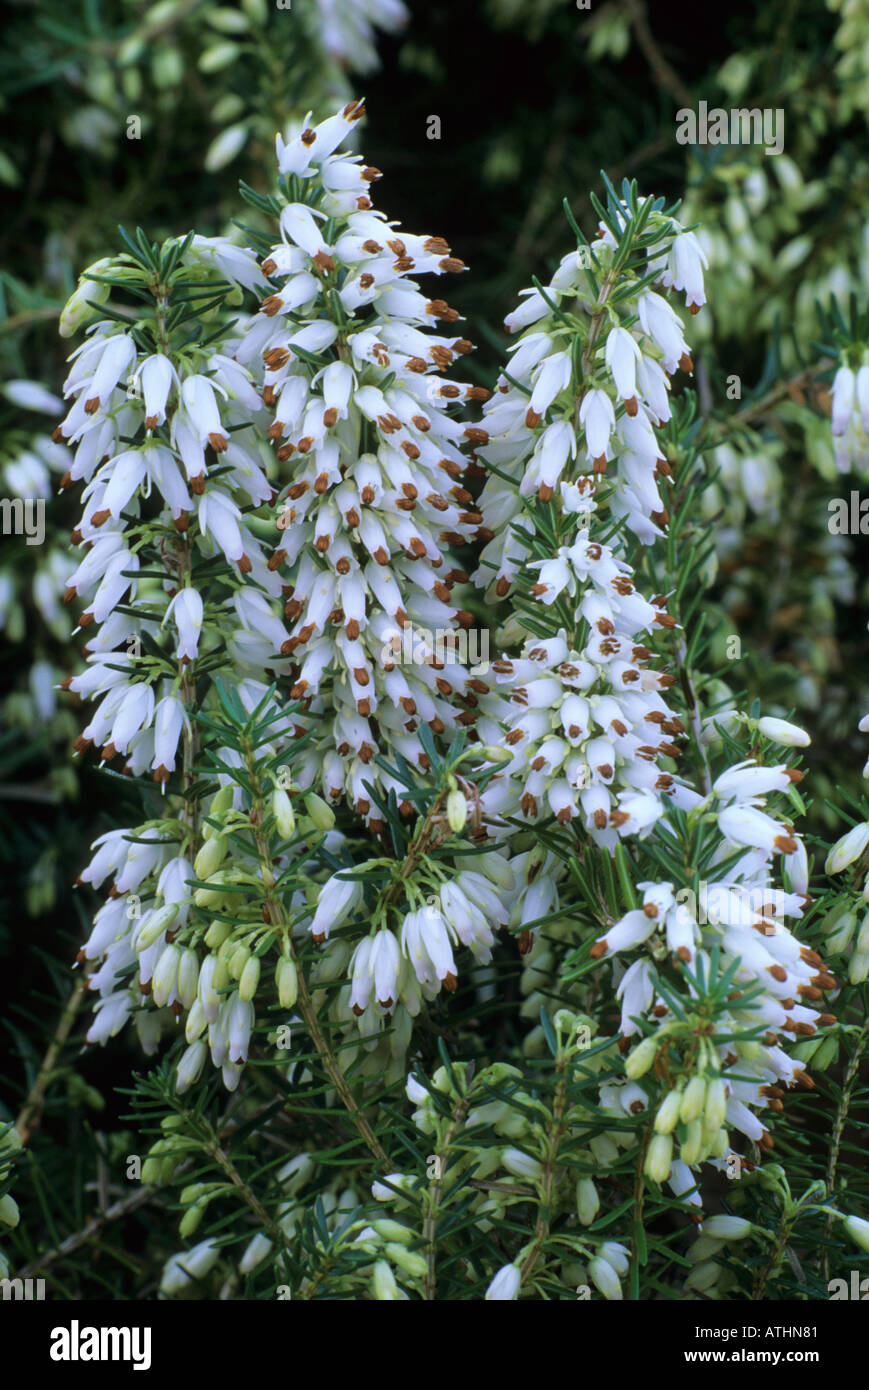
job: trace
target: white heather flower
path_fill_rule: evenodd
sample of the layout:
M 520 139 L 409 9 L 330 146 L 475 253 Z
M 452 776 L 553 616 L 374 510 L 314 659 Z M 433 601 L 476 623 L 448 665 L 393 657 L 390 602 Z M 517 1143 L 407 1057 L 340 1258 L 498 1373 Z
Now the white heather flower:
M 8 400 L 19 408 L 53 416 L 57 415 L 63 408 L 62 401 L 38 382 L 18 379 L 8 381 L 0 388 Z
M 830 875 L 841 873 L 851 866 L 863 853 L 869 843 L 869 823 L 858 823 L 835 843 L 830 850 L 825 861 L 825 872 Z
M 485 1301 L 512 1301 L 517 1299 L 521 1284 L 521 1275 L 518 1266 L 514 1264 L 509 1264 L 501 1267 L 490 1282 L 485 1295 Z
M 797 842 L 784 825 L 763 812 L 749 806 L 734 806 L 726 808 L 719 814 L 718 822 L 721 832 L 735 844 L 763 850 L 767 852 L 774 850 L 788 855 L 796 850 Z
M 855 403 L 856 385 L 855 375 L 851 369 L 844 365 L 837 368 L 832 387 L 832 431 L 834 436 L 843 436 L 850 423 Z
M 543 1168 L 539 1161 L 518 1148 L 508 1147 L 501 1152 L 501 1164 L 510 1173 L 519 1178 L 536 1179 L 543 1175 Z
M 145 427 L 149 432 L 166 421 L 166 408 L 170 390 L 177 379 L 177 373 L 171 361 L 165 355 L 158 353 L 147 358 L 141 366 L 139 370 L 145 409 Z
M 677 290 L 684 291 L 686 304 L 692 312 L 696 312 L 706 301 L 704 286 L 703 269 L 709 264 L 706 255 L 696 235 L 692 232 L 681 232 L 673 239 L 668 258 L 670 275 L 672 284 Z
M 182 730 L 190 728 L 183 703 L 175 696 L 167 695 L 157 702 L 154 714 L 154 753 L 152 763 L 155 780 L 165 786 L 171 772 L 175 770 L 177 749 Z
M 449 991 L 456 989 L 457 971 L 445 921 L 438 909 L 430 905 L 422 909 L 408 913 L 405 917 L 401 929 L 401 946 L 428 998 L 433 998 L 442 985 Z
M 851 1238 L 862 1250 L 869 1252 L 869 1221 L 860 1218 L 852 1215 L 845 1218 L 843 1222 L 844 1229 Z
M 188 1250 L 172 1256 L 164 1267 L 160 1284 L 160 1292 L 170 1296 L 180 1292 L 191 1285 L 194 1279 L 203 1279 L 218 1260 L 220 1253 L 219 1247 L 212 1240 L 205 1240 Z
M 608 1301 L 615 1301 L 622 1300 L 623 1296 L 621 1285 L 616 1271 L 607 1259 L 597 1256 L 590 1261 L 588 1267 L 589 1275 L 595 1286 Z
M 186 664 L 196 659 L 203 620 L 203 602 L 199 593 L 191 587 L 186 587 L 179 590 L 168 606 L 163 621 L 172 618 L 178 634 L 176 657 Z
M 638 311 L 643 332 L 661 351 L 664 370 L 671 375 L 681 364 L 690 370 L 690 359 L 678 316 L 666 300 L 651 291 L 646 291 L 638 298 Z
M 704 1236 L 725 1241 L 739 1240 L 744 1239 L 751 1234 L 753 1227 L 750 1221 L 740 1217 L 721 1214 L 707 1218 L 703 1223 L 701 1228 Z
M 597 464 L 599 460 L 606 463 L 608 443 L 615 425 L 615 416 L 613 407 L 609 397 L 603 390 L 594 389 L 586 393 L 581 404 L 579 418 L 585 432 L 587 457 Z
M 855 392 L 857 411 L 858 409 L 862 429 L 865 433 L 869 433 L 869 364 L 864 364 L 859 369 L 856 376 L 856 388 Z
M 339 874 L 334 874 L 326 882 L 319 891 L 315 913 L 309 927 L 311 933 L 315 939 L 327 940 L 332 927 L 342 923 L 362 900 L 362 885 L 358 879 L 351 880 L 342 878 Z
M 618 395 L 626 402 L 629 414 L 636 414 L 637 370 L 641 360 L 640 350 L 632 334 L 622 327 L 614 327 L 608 334 L 605 353 L 606 363 L 613 377 Z
M 783 746 L 808 747 L 811 741 L 809 734 L 797 726 L 785 720 L 769 716 L 759 718 L 757 726 L 760 733 Z

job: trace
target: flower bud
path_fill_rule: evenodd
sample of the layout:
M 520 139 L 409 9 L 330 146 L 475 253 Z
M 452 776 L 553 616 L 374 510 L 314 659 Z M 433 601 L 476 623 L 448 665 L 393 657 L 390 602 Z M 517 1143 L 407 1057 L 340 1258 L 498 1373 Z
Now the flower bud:
M 95 312 L 92 304 L 102 305 L 108 300 L 111 287 L 105 283 L 89 280 L 87 276 L 89 272 L 100 274 L 109 269 L 112 265 L 110 258 L 104 258 L 94 263 L 80 276 L 78 285 L 61 312 L 58 330 L 61 337 L 66 338 L 72 337 L 79 329 Z
M 590 1278 L 597 1288 L 608 1301 L 620 1301 L 623 1297 L 621 1286 L 617 1273 L 608 1261 L 599 1257 L 594 1257 L 589 1263 L 588 1269 Z
M 179 1094 L 183 1094 L 198 1080 L 207 1056 L 207 1047 L 205 1042 L 201 1037 L 187 1047 L 178 1064 L 176 1076 L 176 1089 Z M 143 1167 L 143 1181 L 145 1180 Z
M 672 1157 L 673 1142 L 670 1134 L 655 1133 L 652 1137 L 646 1155 L 644 1166 L 645 1175 L 651 1180 L 662 1184 L 669 1177 Z
M 134 949 L 140 954 L 156 942 L 163 932 L 171 928 L 177 918 L 178 904 L 170 903 L 161 908 L 157 909 L 150 915 L 146 914 L 133 941 Z
M 703 1156 L 703 1135 L 702 1124 L 699 1118 L 691 1121 L 687 1126 L 686 1138 L 680 1147 L 680 1159 L 689 1166 L 700 1161 Z
M 203 843 L 194 860 L 194 875 L 201 881 L 206 881 L 217 871 L 224 859 L 227 851 L 227 843 L 224 835 L 214 835 Z
M 284 1008 L 292 1008 L 296 1001 L 298 994 L 298 974 L 296 966 L 293 960 L 283 956 L 277 964 L 275 972 L 275 980 L 280 1004 Z
M 427 1272 L 427 1266 L 425 1258 L 422 1254 L 410 1250 L 403 1244 L 396 1242 L 388 1242 L 385 1247 L 385 1252 L 393 1263 L 406 1272 L 411 1278 L 420 1279 L 424 1278 Z
M 826 952 L 830 955 L 838 955 L 843 953 L 847 948 L 855 932 L 857 921 L 857 916 L 855 912 L 849 909 L 844 911 L 837 909 L 826 918 L 822 929 L 829 934 L 826 939 Z
M 841 873 L 858 859 L 869 843 L 869 823 L 858 823 L 835 843 L 828 854 L 825 863 L 825 872 L 829 875 Z
M 839 1038 L 834 1032 L 822 1040 L 812 1059 L 812 1066 L 814 1070 L 823 1071 L 835 1062 L 838 1056 L 839 1048 Z
M 626 1058 L 625 1065 L 625 1072 L 629 1079 L 636 1080 L 645 1074 L 653 1065 L 658 1049 L 658 1040 L 653 1036 L 649 1036 L 641 1041 Z
M 447 819 L 451 830 L 455 833 L 461 832 L 467 820 L 467 803 L 463 794 L 457 787 L 448 793 L 447 802 Z
M 750 1235 L 753 1228 L 749 1220 L 731 1215 L 719 1214 L 704 1220 L 702 1229 L 705 1236 L 725 1241 L 741 1240 Z
M 184 1251 L 172 1257 L 165 1265 L 160 1285 L 160 1291 L 169 1295 L 175 1294 L 188 1287 L 194 1279 L 202 1279 L 217 1261 L 220 1253 L 219 1248 L 209 1239 L 198 1244 L 188 1251 Z
M 501 1158 L 502 1166 L 516 1177 L 534 1179 L 542 1176 L 543 1170 L 542 1165 L 530 1155 L 516 1148 L 507 1148 L 502 1151 Z
M 688 1276 L 685 1282 L 685 1287 L 701 1291 L 705 1291 L 712 1288 L 717 1282 L 721 1271 L 719 1265 L 713 1261 L 706 1261 L 696 1266 Z
M 491 1281 L 486 1292 L 484 1301 L 512 1301 L 517 1298 L 521 1285 L 521 1277 L 519 1267 L 514 1264 L 508 1264 L 499 1269 Z
M 771 740 L 783 746 L 808 747 L 811 741 L 808 733 L 797 726 L 785 720 L 773 717 L 765 716 L 758 720 L 757 727 L 760 733 Z
M 316 828 L 322 831 L 330 831 L 335 826 L 335 815 L 326 802 L 315 793 L 308 793 L 305 797 L 305 804 L 306 812 Z
M 272 1248 L 273 1242 L 260 1231 L 251 1240 L 245 1250 L 239 1265 L 239 1273 L 244 1274 L 252 1272 L 266 1257 Z
M 194 1234 L 200 1224 L 205 1211 L 204 1206 L 198 1203 L 193 1203 L 185 1211 L 179 1224 L 179 1234 L 185 1239 Z
M 710 1127 L 719 1128 L 724 1124 L 726 1106 L 726 1091 L 725 1084 L 721 1078 L 715 1078 L 707 1084 L 705 1109 L 707 1122 Z
M 185 1038 L 188 1043 L 192 1043 L 200 1036 L 207 1026 L 208 1021 L 206 1017 L 202 1001 L 197 997 L 191 1005 L 185 1025 Z
M 513 755 L 508 749 L 501 747 L 490 745 L 486 745 L 481 747 L 477 750 L 481 758 L 488 762 L 499 763 L 504 763 L 512 761 Z
M 669 1092 L 660 1105 L 656 1114 L 654 1129 L 658 1135 L 669 1135 L 675 1128 L 679 1120 L 679 1114 L 681 1105 L 682 1095 L 680 1091 L 674 1090 Z
M 856 985 L 862 983 L 869 975 L 869 953 L 855 951 L 850 960 L 848 970 L 848 978 L 850 983 Z
M 226 922 L 215 919 L 211 922 L 204 938 L 205 943 L 211 950 L 218 950 L 231 935 L 233 929 L 231 923 Z
M 396 1301 L 399 1297 L 399 1288 L 391 1268 L 385 1260 L 379 1260 L 375 1262 L 372 1277 L 372 1291 L 376 1300 L 381 1301 Z
M 226 960 L 230 977 L 235 981 L 239 982 L 250 957 L 250 949 L 245 943 L 239 942 L 222 957 Z
M 679 1118 L 682 1123 L 688 1124 L 699 1116 L 703 1112 L 706 1095 L 706 1082 L 702 1077 L 696 1076 L 691 1078 L 683 1093 L 679 1111 Z
M 6 1193 L 0 1200 L 0 1225 L 13 1228 L 18 1224 L 20 1217 L 19 1209 L 17 1204 L 10 1194 Z
M 869 1221 L 853 1216 L 848 1216 L 844 1221 L 844 1227 L 846 1232 L 861 1249 L 869 1253 Z
M 234 787 L 230 784 L 219 788 L 213 797 L 207 814 L 210 819 L 219 819 L 233 806 L 234 792 Z M 208 840 L 220 832 L 205 819 L 202 826 L 202 840 Z
M 182 953 L 179 963 L 176 988 L 179 999 L 184 1008 L 189 1010 L 195 1001 L 199 974 L 199 959 L 196 951 L 191 948 L 186 948 Z
M 177 976 L 181 953 L 177 946 L 170 944 L 163 949 L 155 967 L 152 979 L 152 997 L 155 1004 L 158 1008 L 166 1007 L 174 989 Z
M 577 1180 L 576 1187 L 576 1200 L 577 1214 L 580 1222 L 584 1227 L 592 1224 L 600 1207 L 600 1201 L 594 1182 L 589 1178 L 585 1177 Z
M 252 955 L 247 961 L 242 972 L 239 983 L 239 995 L 242 1000 L 251 1000 L 255 996 L 259 981 L 261 969 L 261 964 L 259 958 Z
M 271 808 L 280 834 L 286 841 L 293 836 L 295 828 L 295 817 L 291 801 L 285 789 L 276 787 L 272 795 L 272 803 Z

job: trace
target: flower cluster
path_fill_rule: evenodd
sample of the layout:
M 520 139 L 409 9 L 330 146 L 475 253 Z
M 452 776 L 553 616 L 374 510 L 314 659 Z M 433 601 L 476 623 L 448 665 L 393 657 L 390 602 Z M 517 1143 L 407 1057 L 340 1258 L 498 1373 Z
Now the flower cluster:
M 869 466 L 869 364 L 864 362 L 856 371 L 844 362 L 835 372 L 832 389 L 832 432 L 835 461 L 840 473 L 856 470 L 862 472 Z
M 472 721 L 479 682 L 424 637 L 434 631 L 452 632 L 472 619 L 453 602 L 452 590 L 467 577 L 449 561 L 447 546 L 467 544 L 479 531 L 481 519 L 460 479 L 467 463 L 460 449 L 476 433 L 448 413 L 452 403 L 489 394 L 467 383 L 444 382 L 439 375 L 473 346 L 465 338 L 431 332 L 434 323 L 453 324 L 459 316 L 442 298 L 427 299 L 410 273 L 456 274 L 465 268 L 440 238 L 404 234 L 371 206 L 371 184 L 381 175 L 357 156 L 334 153 L 364 113 L 362 103 L 350 103 L 342 112 L 278 145 L 278 163 L 287 195 L 280 212 L 280 238 L 262 262 L 271 290 L 235 348 L 235 360 L 253 372 L 272 417 L 266 432 L 290 482 L 281 492 L 280 539 L 268 568 L 284 581 L 286 631 L 280 634 L 280 653 L 291 660 L 289 694 L 303 705 L 297 728 L 314 734 L 306 760 L 331 802 L 347 797 L 374 830 L 382 828 L 382 815 L 369 790 L 372 782 L 403 797 L 399 784 L 378 766 L 377 755 L 389 752 L 424 770 L 429 762 L 417 732 L 422 721 L 438 736 Z M 409 625 L 414 633 L 413 662 L 403 663 L 402 633 Z

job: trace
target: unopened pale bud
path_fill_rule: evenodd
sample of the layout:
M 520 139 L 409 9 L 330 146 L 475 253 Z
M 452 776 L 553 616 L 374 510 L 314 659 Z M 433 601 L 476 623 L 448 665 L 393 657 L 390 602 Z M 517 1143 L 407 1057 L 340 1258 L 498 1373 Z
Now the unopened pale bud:
M 623 1297 L 621 1285 L 617 1273 L 606 1259 L 596 1257 L 589 1262 L 588 1270 L 590 1278 L 597 1288 L 608 1301 L 620 1301 Z
M 706 1094 L 706 1115 L 708 1124 L 716 1129 L 721 1127 L 724 1123 L 726 1107 L 726 1091 L 725 1084 L 722 1079 L 716 1078 L 708 1083 Z
M 580 1223 L 585 1226 L 591 1225 L 600 1209 L 600 1200 L 594 1182 L 588 1177 L 578 1179 L 576 1186 L 576 1201 L 577 1213 Z
M 857 860 L 869 844 L 869 823 L 858 823 L 835 843 L 828 854 L 825 863 L 825 872 L 830 875 L 841 873 Z
M 669 1176 L 672 1158 L 673 1142 L 670 1134 L 655 1133 L 652 1137 L 647 1150 L 644 1166 L 644 1172 L 649 1179 L 662 1184 Z
M 512 1301 L 517 1298 L 521 1285 L 521 1275 L 518 1266 L 514 1264 L 509 1264 L 502 1267 L 495 1275 L 488 1286 L 484 1301 Z
M 379 1301 L 395 1301 L 399 1299 L 399 1289 L 390 1265 L 384 1260 L 375 1261 L 372 1277 L 372 1289 L 375 1299 Z
M 447 799 L 447 820 L 452 831 L 457 834 L 463 829 L 467 819 L 467 803 L 463 793 L 456 788 L 449 792 Z
M 396 1242 L 388 1242 L 385 1247 L 385 1252 L 393 1263 L 406 1272 L 411 1278 L 418 1279 L 424 1278 L 427 1272 L 427 1266 L 425 1258 L 421 1253 L 411 1251 L 403 1244 Z
M 295 817 L 291 801 L 286 791 L 281 788 L 275 788 L 272 797 L 272 810 L 279 832 L 284 839 L 289 839 L 293 836 L 295 828 Z
M 155 911 L 153 916 L 145 918 L 133 942 L 134 948 L 139 954 L 155 943 L 161 935 L 173 925 L 177 917 L 178 909 L 177 904 L 171 903 Z
M 255 995 L 259 982 L 261 967 L 260 960 L 255 956 L 251 956 L 245 965 L 239 983 L 239 995 L 242 1000 L 251 1000 Z
M 278 962 L 275 973 L 276 985 L 280 1004 L 284 1008 L 291 1008 L 296 1002 L 298 995 L 298 974 L 296 966 L 292 959 L 282 957 Z
M 725 1241 L 741 1240 L 749 1236 L 753 1228 L 749 1220 L 731 1215 L 722 1214 L 712 1216 L 703 1222 L 703 1232 L 706 1236 Z
M 688 1124 L 699 1116 L 703 1112 L 706 1095 L 706 1083 L 703 1078 L 695 1076 L 691 1078 L 683 1093 L 679 1111 L 679 1118 L 682 1123 Z
M 855 951 L 849 962 L 848 971 L 848 978 L 850 983 L 854 985 L 862 983 L 869 975 L 869 953 Z
M 766 716 L 759 719 L 757 726 L 761 734 L 783 746 L 806 747 L 810 745 L 811 739 L 807 732 L 786 720 L 773 717 Z
M 855 1216 L 848 1216 L 843 1222 L 845 1231 L 860 1248 L 869 1253 L 869 1221 Z
M 645 1074 L 654 1063 L 658 1048 L 658 1043 L 656 1039 L 650 1036 L 641 1041 L 638 1046 L 634 1048 L 625 1061 L 625 1072 L 629 1079 L 636 1080 Z
M 221 835 L 214 835 L 203 843 L 194 860 L 194 875 L 201 881 L 206 881 L 217 871 L 224 859 L 227 851 L 227 845 L 225 837 Z
M 679 1115 L 682 1097 L 682 1093 L 674 1090 L 668 1093 L 660 1105 L 656 1114 L 654 1128 L 657 1135 L 670 1135 L 679 1121 Z
M 685 1139 L 681 1146 L 680 1153 L 681 1160 L 689 1166 L 700 1161 L 703 1154 L 703 1128 L 700 1119 L 694 1119 L 688 1125 Z
M 305 797 L 305 806 L 307 814 L 315 826 L 322 831 L 329 831 L 335 826 L 335 815 L 326 802 L 315 793 L 308 793 Z

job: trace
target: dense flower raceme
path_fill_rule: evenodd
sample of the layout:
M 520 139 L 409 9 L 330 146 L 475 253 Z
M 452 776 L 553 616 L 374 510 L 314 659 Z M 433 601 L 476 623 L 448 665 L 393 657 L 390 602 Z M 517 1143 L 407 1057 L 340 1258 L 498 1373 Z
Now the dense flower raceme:
M 615 265 L 621 247 L 606 225 L 586 256 L 567 255 L 546 289 L 532 291 L 506 322 L 508 329 L 523 332 L 484 415 L 489 441 L 479 452 L 494 469 L 480 497 L 485 526 L 494 536 L 483 551 L 475 579 L 492 599 L 507 595 L 520 575 L 530 580 L 530 596 L 568 620 L 551 640 L 527 639 L 518 659 L 505 656 L 493 665 L 498 687 L 508 695 L 507 742 L 515 757 L 504 775 L 493 780 L 487 798 L 494 811 L 513 809 L 530 818 L 551 810 L 562 823 L 578 815 L 598 844 L 612 849 L 619 836 L 647 833 L 668 804 L 690 804 L 692 794 L 657 759 L 676 756 L 683 727 L 663 696 L 675 677 L 652 667 L 649 635 L 675 626 L 663 595 L 648 599 L 639 592 L 622 538 L 612 524 L 621 520 L 645 545 L 662 535 L 668 516 L 660 489 L 672 471 L 655 428 L 669 420 L 670 374 L 692 366 L 679 320 L 667 299 L 645 283 L 647 272 L 660 277 L 660 289 L 682 288 L 692 309 L 703 303 L 702 257 L 693 234 L 641 202 L 645 228 L 656 227 L 661 245 L 649 249 L 633 273 Z M 546 559 L 533 558 L 528 538 L 535 525 L 523 502 L 534 495 L 556 507 L 561 545 Z M 612 224 L 627 242 L 638 234 L 626 206 Z M 481 702 L 485 715 L 504 720 L 504 702 L 492 694 Z M 605 478 L 610 485 L 601 516 L 598 483 Z M 600 284 L 581 261 L 598 262 Z M 480 726 L 488 743 L 497 742 L 491 725 Z M 521 616 L 510 624 L 510 636 L 521 633 Z M 617 284 L 617 308 L 608 302 Z
M 423 722 L 438 736 L 470 722 L 480 683 L 451 657 L 450 634 L 471 618 L 452 602 L 452 588 L 466 576 L 449 562 L 446 546 L 467 544 L 479 531 L 480 518 L 460 480 L 467 464 L 461 448 L 475 432 L 449 414 L 450 403 L 487 394 L 470 385 L 442 381 L 439 374 L 472 346 L 465 338 L 430 331 L 436 323 L 453 324 L 459 316 L 443 300 L 422 294 L 411 274 L 461 273 L 463 266 L 440 238 L 402 235 L 371 205 L 370 186 L 380 175 L 356 156 L 333 153 L 363 112 L 353 105 L 287 144 L 278 138 L 278 165 L 292 198 L 280 208 L 280 238 L 262 263 L 273 287 L 235 349 L 236 360 L 253 372 L 272 415 L 267 434 L 291 484 L 282 492 L 281 537 L 268 566 L 286 582 L 286 632 L 280 646 L 293 665 L 289 693 L 307 708 L 299 724 L 315 733 L 308 759 L 330 801 L 347 796 L 374 830 L 383 826 L 367 787 L 372 781 L 395 791 L 409 812 L 401 787 L 374 762 L 379 753 L 398 754 L 423 771 L 429 763 L 417 731 Z M 403 632 L 409 626 L 414 636 L 412 660 L 406 662 Z M 446 634 L 440 651 L 431 636 Z
M 523 636 L 523 610 L 513 615 L 503 633 L 524 643 L 520 654 L 493 662 L 496 687 L 482 701 L 481 736 L 492 745 L 503 731 L 514 760 L 493 778 L 483 798 L 492 813 L 573 823 L 609 854 L 628 836 L 673 845 L 681 836 L 674 812 L 718 839 L 706 852 L 700 897 L 659 879 L 639 884 L 640 904 L 608 928 L 591 949 L 591 959 L 615 958 L 613 986 L 622 1006 L 621 1039 L 650 1031 L 627 1061 L 628 1079 L 602 1088 L 601 1106 L 615 1115 L 640 1112 L 652 1103 L 639 1081 L 662 1047 L 680 1050 L 688 1041 L 657 984 L 670 957 L 681 972 L 683 1004 L 694 1027 L 712 1005 L 716 981 L 729 970 L 734 983 L 727 1009 L 715 1000 L 717 1044 L 696 1054 L 686 1047 L 686 1073 L 662 1101 L 647 1159 L 647 1175 L 663 1182 L 677 1160 L 688 1167 L 708 1158 L 726 1161 L 729 1127 L 765 1146 L 772 1142 L 757 1112 L 781 1107 L 781 1085 L 812 1083 L 779 1042 L 812 1036 L 825 1021 L 823 995 L 839 986 L 818 955 L 800 944 L 783 920 L 800 918 L 808 887 L 805 851 L 788 816 L 765 807 L 768 796 L 789 796 L 801 773 L 782 764 L 766 766 L 750 758 L 726 769 L 702 792 L 670 770 L 684 727 L 665 702 L 674 677 L 653 669 L 650 634 L 673 628 L 663 595 L 648 601 L 638 590 L 622 521 L 640 546 L 654 547 L 669 523 L 661 488 L 672 472 L 658 428 L 670 418 L 670 376 L 691 364 L 680 321 L 666 298 L 639 277 L 660 275 L 660 290 L 680 289 L 693 312 L 703 304 L 702 255 L 693 235 L 655 209 L 642 220 L 646 232 L 657 225 L 659 242 L 633 261 L 636 289 L 631 292 L 627 239 L 636 235 L 641 203 L 617 207 L 590 250 L 599 276 L 588 275 L 589 256 L 566 256 L 546 289 L 530 292 L 506 327 L 524 331 L 484 415 L 490 441 L 479 453 L 495 468 L 481 496 L 484 523 L 493 534 L 475 578 L 494 600 L 516 588 L 553 613 L 551 637 Z M 556 515 L 556 533 L 565 542 L 549 557 L 526 500 L 535 496 Z M 807 735 L 784 721 L 760 720 L 757 732 L 784 747 L 808 743 Z M 787 889 L 777 888 L 772 870 L 777 856 L 785 866 Z M 737 729 L 746 719 L 732 711 L 728 721 Z
M 99 269 L 114 285 L 152 299 L 155 314 L 131 332 L 114 317 L 96 321 L 75 353 L 64 391 L 71 404 L 55 435 L 74 455 L 62 485 L 83 484 L 84 512 L 73 536 L 83 555 L 66 580 L 66 598 L 81 605 L 87 665 L 63 684 L 96 705 L 76 745 L 80 753 L 93 745 L 105 763 L 120 758 L 129 775 L 152 778 L 163 789 L 192 784 L 192 713 L 211 704 L 214 679 L 231 674 L 240 701 L 250 711 L 262 699 L 264 658 L 275 653 L 275 622 L 268 601 L 281 593 L 249 516 L 274 496 L 265 470 L 273 465 L 263 439 L 267 414 L 247 372 L 219 344 L 176 332 L 195 297 L 266 286 L 253 253 L 218 239 L 190 238 L 136 260 L 129 255 Z M 192 811 L 171 795 L 163 818 L 101 836 L 79 881 L 111 890 L 82 952 L 98 1002 L 88 1040 L 105 1042 L 134 1014 L 142 1040 L 152 1051 L 164 1016 L 145 1005 L 188 1010 L 206 984 L 190 917 L 197 837 Z M 236 992 L 210 1011 L 212 1056 L 232 1085 L 250 1032 L 250 1004 Z M 65 310 L 61 328 L 70 335 L 88 314 L 86 280 Z M 173 940 L 186 927 L 188 939 L 176 947 Z M 286 739 L 293 722 L 274 732 Z M 98 300 L 107 284 L 96 281 Z
M 334 154 L 363 113 L 356 103 L 277 150 L 285 194 L 279 208 L 281 237 L 258 267 L 252 252 L 218 238 L 185 240 L 181 255 L 185 289 L 221 277 L 244 289 L 269 290 L 239 334 L 173 350 L 171 285 L 149 349 L 113 319 L 97 321 L 78 350 L 64 391 L 73 403 L 56 434 L 74 453 L 64 484 L 84 481 L 85 510 L 74 537 L 85 553 L 67 580 L 67 598 L 82 602 L 88 667 L 65 683 L 74 693 L 99 702 L 77 745 L 95 745 L 106 762 L 120 755 L 128 771 L 170 786 L 191 740 L 191 699 L 207 708 L 215 676 L 229 674 L 248 713 L 267 696 L 266 674 L 276 675 L 301 712 L 286 716 L 275 699 L 269 754 L 306 740 L 292 767 L 295 792 L 319 786 L 332 803 L 345 799 L 377 831 L 382 823 L 368 786 L 395 792 L 404 814 L 411 812 L 403 786 L 374 761 L 383 752 L 424 773 L 430 764 L 418 731 L 423 720 L 436 737 L 473 721 L 476 698 L 486 687 L 427 637 L 451 633 L 466 616 L 451 603 L 451 588 L 466 577 L 448 565 L 443 546 L 467 542 L 481 522 L 459 480 L 466 462 L 460 447 L 476 433 L 447 413 L 452 402 L 488 394 L 442 380 L 440 373 L 472 345 L 430 330 L 458 318 L 444 301 L 426 299 L 408 272 L 456 273 L 463 268 L 440 239 L 402 236 L 370 206 L 369 186 L 377 174 L 355 157 Z M 141 1003 L 141 987 L 159 1007 L 190 1008 L 192 976 L 199 970 L 198 995 L 212 1001 L 213 958 L 174 946 L 179 929 L 188 934 L 196 835 L 171 805 L 165 821 L 103 838 L 82 880 L 113 891 L 84 950 L 102 1000 L 90 1038 L 105 1041 Z M 408 908 L 396 936 L 390 925 L 358 946 L 334 1011 L 362 1028 L 401 1009 L 394 1034 L 405 1047 L 420 995 L 455 986 L 454 950 L 468 945 L 479 961 L 488 959 L 495 927 L 539 916 L 551 897 L 540 856 L 514 870 L 500 857 L 432 887 L 433 900 Z M 253 1003 L 232 993 L 208 1021 L 212 1058 L 234 1085 L 252 1027 Z M 309 930 L 320 939 L 359 902 L 346 882 L 324 885 Z M 278 548 L 266 563 L 258 512 L 275 498 L 271 478 L 277 485 Z M 87 279 L 65 310 L 65 331 L 89 312 Z M 136 285 L 136 272 L 124 258 L 94 271 Z M 402 633 L 414 631 L 413 660 L 403 664 Z M 150 1040 L 155 1029 L 140 1011 L 136 1018 Z M 257 866 L 237 862 L 242 879 Z

